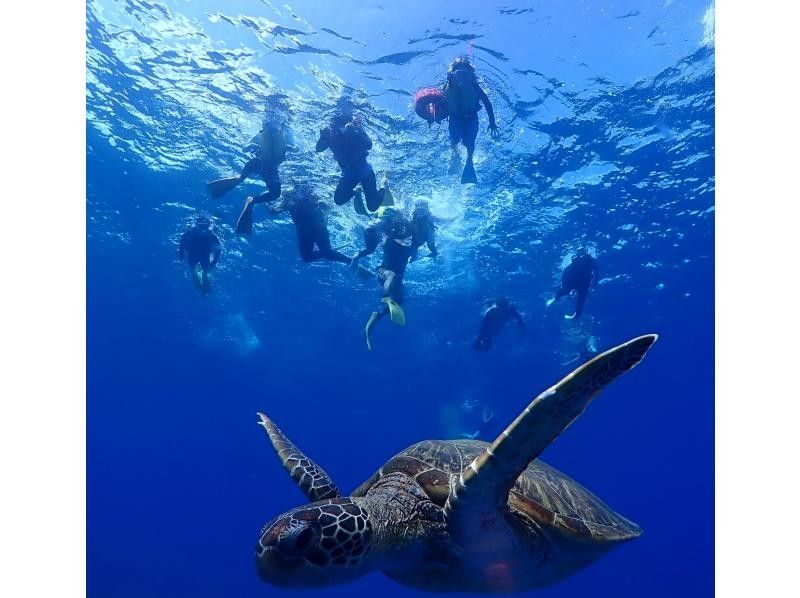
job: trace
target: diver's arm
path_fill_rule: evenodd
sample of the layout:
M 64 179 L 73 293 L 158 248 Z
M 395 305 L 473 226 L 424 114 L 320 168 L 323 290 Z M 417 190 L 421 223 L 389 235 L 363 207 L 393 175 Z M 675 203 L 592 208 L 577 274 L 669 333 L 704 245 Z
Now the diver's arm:
M 489 119 L 489 128 L 492 132 L 497 130 L 497 125 L 495 119 L 493 108 L 488 96 L 482 88 L 479 85 L 477 88 L 478 90 L 479 98 L 484 105 Z
M 178 258 L 180 261 L 184 261 L 187 242 L 188 237 L 190 231 L 185 231 L 180 240 L 178 251 Z
M 330 127 L 326 126 L 320 130 L 319 140 L 317 141 L 315 151 L 320 152 L 324 151 L 330 147 L 330 140 L 331 132 Z
M 368 150 L 372 149 L 373 144 L 370 138 L 360 125 L 359 125 L 354 122 L 350 122 L 346 127 L 361 143 L 364 149 Z
M 432 223 L 437 224 L 442 224 L 451 223 L 457 219 L 454 217 L 448 217 L 438 216 L 431 214 L 430 219 Z

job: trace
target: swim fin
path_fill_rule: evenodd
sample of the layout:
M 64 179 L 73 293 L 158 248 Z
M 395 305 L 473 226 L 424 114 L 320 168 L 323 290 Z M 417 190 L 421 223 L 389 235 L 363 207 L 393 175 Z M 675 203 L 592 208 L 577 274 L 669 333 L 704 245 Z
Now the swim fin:
M 398 303 L 389 297 L 385 297 L 380 300 L 386 304 L 389 310 L 389 314 L 392 322 L 399 326 L 405 326 L 405 315 L 403 310 Z
M 450 161 L 448 169 L 448 174 L 452 175 L 456 175 L 460 171 L 462 170 L 461 162 L 460 157 L 456 152 L 453 152 Z
M 368 350 L 371 351 L 371 330 L 377 320 L 378 320 L 379 314 L 378 312 L 372 312 L 372 313 L 365 327 L 366 342 Z
M 472 159 L 468 159 L 464 167 L 461 179 L 461 184 L 469 184 L 467 183 L 477 184 L 477 179 Z
M 354 208 L 357 214 L 366 216 L 368 213 L 364 204 L 363 196 L 360 190 L 357 190 L 354 194 L 353 198 L 353 202 Z
M 238 185 L 240 182 L 240 176 L 235 176 L 233 177 L 223 178 L 207 183 L 207 187 L 213 199 L 218 199 Z
M 248 198 L 245 203 L 244 207 L 237 221 L 236 230 L 237 234 L 242 235 L 250 235 L 253 231 L 253 209 L 252 198 Z
M 388 207 L 394 206 L 395 204 L 394 200 L 393 195 L 387 184 L 382 188 L 383 192 L 383 196 L 381 206 Z
M 195 285 L 202 293 L 207 294 L 210 290 L 210 284 L 207 275 L 200 264 L 196 264 L 192 270 L 192 278 Z

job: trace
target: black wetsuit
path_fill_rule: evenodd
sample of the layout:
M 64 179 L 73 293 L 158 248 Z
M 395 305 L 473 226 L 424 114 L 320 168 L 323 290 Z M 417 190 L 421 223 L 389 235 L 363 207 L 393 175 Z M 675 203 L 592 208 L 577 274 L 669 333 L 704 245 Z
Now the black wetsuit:
M 410 244 L 403 244 L 399 243 L 397 238 L 387 237 L 384 243 L 383 256 L 382 261 L 377 273 L 384 289 L 384 296 L 388 296 L 399 304 L 403 304 L 404 298 L 403 276 L 412 253 L 412 248 Z M 388 273 L 394 273 L 393 277 Z
M 597 260 L 587 253 L 575 257 L 562 273 L 562 279 L 560 288 L 556 292 L 555 299 L 557 300 L 564 296 L 569 294 L 574 290 L 577 294 L 575 317 L 579 317 L 583 310 L 590 286 L 597 285 L 598 273 Z
M 524 330 L 524 323 L 520 312 L 506 298 L 496 298 L 485 303 L 485 310 L 482 318 L 478 335 L 474 343 L 475 350 L 488 350 L 491 346 L 493 337 L 500 331 L 509 320 L 513 318 L 518 322 L 521 330 Z
M 451 145 L 454 146 L 461 142 L 467 150 L 470 160 L 473 154 L 479 126 L 478 112 L 481 104 L 485 105 L 491 128 L 496 126 L 493 108 L 487 95 L 477 82 L 474 73 L 465 69 L 459 69 L 448 74 L 448 81 L 445 87 L 445 95 L 448 96 L 448 87 L 452 86 L 456 94 L 468 93 L 474 96 L 475 102 L 473 106 L 456 106 L 448 101 L 449 119 L 449 134 Z
M 181 238 L 178 253 L 178 257 L 182 262 L 185 258 L 188 265 L 192 268 L 199 264 L 205 273 L 216 264 L 219 259 L 221 252 L 221 245 L 217 236 L 207 228 L 194 226 L 186 231 Z
M 243 168 L 239 178 L 239 183 L 253 176 L 260 176 L 267 186 L 267 191 L 254 197 L 252 204 L 259 204 L 274 201 L 280 197 L 282 190 L 278 168 L 285 159 L 285 133 L 279 125 L 274 123 L 266 125 L 272 130 L 268 131 L 264 127 L 253 139 L 250 146 L 257 155 L 249 160 Z M 258 142 L 259 136 L 264 135 L 266 130 L 274 139 L 279 136 L 283 139 L 284 149 L 281 155 L 273 156 L 271 160 L 263 160 Z
M 436 246 L 436 228 L 434 218 L 428 214 L 423 216 L 414 215 L 411 220 L 412 240 L 412 255 L 417 253 L 418 249 L 425 243 L 430 251 L 430 257 L 435 257 L 438 253 Z
M 321 152 L 330 149 L 341 169 L 342 173 L 334 195 L 334 200 L 337 205 L 342 205 L 346 203 L 353 197 L 355 187 L 360 183 L 364 193 L 368 209 L 375 212 L 381 204 L 383 199 L 383 193 L 377 189 L 377 185 L 375 173 L 367 161 L 367 155 L 372 146 L 372 141 L 363 129 L 359 125 L 352 121 L 343 124 L 342 120 L 334 120 L 330 125 L 322 129 L 316 145 L 316 151 Z
M 312 262 L 322 259 L 326 259 L 349 264 L 352 259 L 331 248 L 329 235 L 325 216 L 320 206 L 317 198 L 311 195 L 303 195 L 284 202 L 285 209 L 289 211 L 297 231 L 299 252 L 302 260 L 306 262 Z M 314 249 L 315 243 L 318 249 Z
M 282 191 L 281 182 L 278 171 L 278 163 L 265 162 L 260 157 L 253 157 L 245 165 L 240 175 L 240 179 L 243 181 L 250 176 L 257 175 L 261 177 L 267 186 L 267 191 L 254 197 L 252 204 L 258 204 L 270 202 L 279 198 Z

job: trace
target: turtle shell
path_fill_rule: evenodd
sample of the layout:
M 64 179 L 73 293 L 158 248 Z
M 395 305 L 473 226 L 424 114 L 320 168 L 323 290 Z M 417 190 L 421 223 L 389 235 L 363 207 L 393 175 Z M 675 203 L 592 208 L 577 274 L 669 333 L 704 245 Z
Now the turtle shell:
M 618 514 L 581 485 L 536 458 L 518 478 L 509 495 L 509 509 L 540 524 L 577 537 L 600 542 L 627 540 L 641 535 L 641 530 L 637 525 Z M 415 480 L 436 505 L 443 508 L 449 494 L 451 479 L 459 475 L 472 461 L 488 447 L 490 443 L 474 440 L 428 440 L 415 444 L 393 457 L 371 477 L 353 492 L 352 496 L 364 496 L 381 477 L 391 473 L 402 473 Z

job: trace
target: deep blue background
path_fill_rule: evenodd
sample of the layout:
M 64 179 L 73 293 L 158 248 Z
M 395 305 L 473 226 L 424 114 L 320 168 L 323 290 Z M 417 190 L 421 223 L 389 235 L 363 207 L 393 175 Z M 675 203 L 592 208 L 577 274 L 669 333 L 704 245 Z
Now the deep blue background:
M 375 169 L 394 167 L 392 183 L 401 198 L 435 193 L 434 207 L 459 219 L 441 232 L 440 259 L 410 265 L 406 329 L 383 325 L 375 332 L 375 352 L 366 352 L 360 330 L 379 297 L 375 286 L 353 280 L 336 264 L 305 266 L 298 259 L 292 226 L 284 222 L 265 222 L 249 244 L 236 239 L 230 228 L 246 189 L 212 206 L 202 183 L 236 168 L 242 158 L 235 148 L 256 131 L 260 78 L 223 95 L 224 84 L 207 79 L 201 108 L 173 90 L 211 76 L 178 51 L 158 49 L 168 39 L 156 23 L 180 23 L 181 11 L 207 25 L 213 42 L 241 48 L 242 23 L 225 31 L 206 17 L 221 7 L 189 5 L 128 2 L 117 18 L 110 3 L 89 3 L 87 128 L 88 574 L 90 596 L 253 596 L 282 593 L 257 581 L 252 554 L 261 524 L 303 500 L 272 454 L 254 413 L 263 409 L 345 489 L 356 487 L 391 455 L 422 438 L 442 438 L 474 429 L 474 416 L 462 408 L 466 398 L 494 409 L 496 433 L 537 394 L 577 364 L 564 365 L 591 334 L 601 350 L 641 333 L 658 332 L 662 337 L 639 368 L 614 384 L 542 457 L 644 528 L 644 535 L 540 595 L 709 596 L 713 590 L 713 350 L 714 319 L 713 174 L 713 48 L 700 45 L 704 3 L 635 6 L 607 4 L 608 21 L 580 21 L 576 9 L 545 5 L 518 16 L 498 13 L 494 38 L 483 30 L 482 14 L 453 25 L 454 4 L 412 3 L 420 14 L 383 17 L 371 2 L 350 21 L 333 22 L 334 9 L 296 8 L 300 16 L 362 42 L 281 37 L 262 22 L 250 61 L 297 95 L 296 125 L 306 150 L 334 92 L 333 74 L 366 92 L 363 109 L 376 142 Z M 496 147 L 479 138 L 479 189 L 465 190 L 443 172 L 446 141 L 410 114 L 407 95 L 384 102 L 368 92 L 390 86 L 409 92 L 464 48 L 464 31 L 487 34 L 472 41 L 507 58 L 472 50 L 488 81 L 501 125 L 512 136 Z M 212 213 L 225 250 L 211 297 L 197 295 L 175 257 L 176 239 L 196 212 Z M 598 254 L 604 283 L 590 296 L 582 322 L 563 321 L 570 299 L 544 310 L 560 266 L 581 239 Z M 506 330 L 488 355 L 470 351 L 483 297 L 508 294 L 525 310 L 529 333 Z M 284 183 L 310 172 L 322 193 L 336 182 L 332 159 L 301 152 L 284 167 Z M 331 596 L 378 593 L 387 596 L 414 594 L 375 573 L 353 584 L 324 591 Z M 229 14 L 253 14 L 306 31 L 298 16 L 257 3 L 225 3 Z M 557 41 L 581 33 L 573 48 L 521 64 L 512 59 L 547 35 Z M 359 242 L 360 224 L 338 215 L 332 226 L 334 242 L 353 252 Z M 573 181 L 570 174 L 603 162 L 618 169 L 600 178 Z M 373 68 L 351 62 L 424 49 L 425 36 L 431 56 L 378 60 Z M 235 131 L 215 120 L 239 100 L 241 127 Z M 229 54 L 219 73 L 241 73 L 244 65 Z M 592 78 L 577 74 L 587 55 L 597 59 Z M 577 23 L 578 33 L 555 31 L 541 23 Z M 454 47 L 439 47 L 441 33 L 461 36 Z M 560 99 L 565 114 L 548 113 L 548 98 Z M 158 69 L 186 65 L 181 81 Z M 534 84 L 517 70 L 542 71 Z M 308 73 L 315 63 L 326 73 Z

